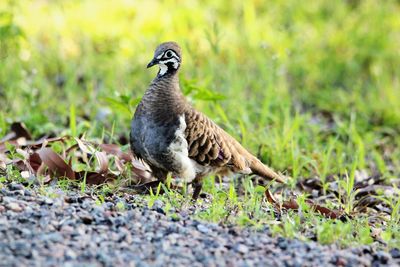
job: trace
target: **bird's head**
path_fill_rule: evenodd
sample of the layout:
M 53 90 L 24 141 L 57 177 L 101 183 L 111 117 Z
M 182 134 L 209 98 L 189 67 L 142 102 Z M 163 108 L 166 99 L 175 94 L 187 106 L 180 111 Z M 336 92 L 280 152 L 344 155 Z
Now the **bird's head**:
M 166 42 L 161 44 L 156 48 L 153 59 L 149 63 L 146 68 L 149 68 L 155 65 L 159 65 L 160 69 L 158 73 L 158 77 L 161 77 L 167 74 L 176 72 L 179 68 L 181 63 L 181 49 L 177 43 L 173 42 Z

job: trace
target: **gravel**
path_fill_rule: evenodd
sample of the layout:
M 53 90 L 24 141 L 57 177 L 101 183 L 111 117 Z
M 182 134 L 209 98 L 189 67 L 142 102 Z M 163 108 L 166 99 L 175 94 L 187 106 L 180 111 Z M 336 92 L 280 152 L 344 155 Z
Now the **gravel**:
M 399 250 L 393 248 L 390 252 L 377 251 L 367 245 L 356 248 L 339 249 L 334 246 L 323 246 L 313 242 L 305 242 L 278 237 L 274 238 L 270 236 L 268 229 L 258 230 L 225 226 L 193 220 L 184 211 L 179 218 L 168 218 L 163 210 L 163 202 L 157 202 L 151 210 L 141 204 L 140 196 L 115 197 L 110 201 L 98 205 L 91 197 L 74 192 L 65 193 L 60 190 L 52 192 L 52 198 L 43 196 L 16 183 L 10 183 L 0 188 L 0 266 L 171 266 L 346 266 L 400 266 Z

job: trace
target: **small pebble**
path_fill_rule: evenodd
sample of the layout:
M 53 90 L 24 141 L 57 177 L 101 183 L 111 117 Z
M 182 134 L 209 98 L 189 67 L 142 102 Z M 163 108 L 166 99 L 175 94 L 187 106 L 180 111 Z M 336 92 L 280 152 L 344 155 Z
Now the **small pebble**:
M 390 252 L 391 256 L 396 259 L 399 259 L 400 257 L 400 250 L 397 248 L 393 248 L 395 249 L 391 249 Z
M 15 212 L 19 212 L 23 211 L 23 209 L 18 203 L 12 202 L 10 203 L 9 203 L 5 206 L 9 209 Z
M 202 224 L 198 224 L 197 226 L 197 230 L 198 230 L 203 233 L 206 234 L 210 231 L 206 226 Z
M 390 254 L 383 251 L 379 251 L 374 255 L 374 259 L 378 260 L 381 263 L 386 264 L 389 260 L 391 257 L 391 255 Z
M 79 216 L 83 223 L 86 224 L 91 224 L 93 220 L 93 216 L 92 216 L 88 214 L 80 214 Z
M 8 185 L 8 188 L 11 190 L 9 191 L 24 190 L 24 186 L 21 184 L 12 183 Z
M 235 251 L 236 251 L 243 254 L 247 254 L 249 252 L 249 248 L 245 245 L 241 244 L 238 244 L 234 246 Z
M 72 250 L 70 249 L 66 249 L 65 253 L 64 253 L 66 261 L 67 260 L 73 260 L 77 258 L 77 254 Z

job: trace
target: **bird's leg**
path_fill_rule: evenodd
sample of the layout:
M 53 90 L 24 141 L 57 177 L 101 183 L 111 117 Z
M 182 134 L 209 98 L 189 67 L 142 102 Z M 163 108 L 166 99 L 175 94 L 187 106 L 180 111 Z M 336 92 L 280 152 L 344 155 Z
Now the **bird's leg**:
M 193 180 L 192 186 L 194 191 L 192 196 L 192 200 L 195 201 L 197 200 L 201 192 L 203 183 L 202 182 L 201 180 L 195 180 L 194 182 Z

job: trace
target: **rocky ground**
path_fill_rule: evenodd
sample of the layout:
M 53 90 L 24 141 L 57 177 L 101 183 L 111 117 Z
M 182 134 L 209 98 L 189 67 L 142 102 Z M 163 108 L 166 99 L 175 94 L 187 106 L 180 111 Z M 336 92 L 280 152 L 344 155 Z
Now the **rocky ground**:
M 141 201 L 140 197 L 130 196 L 112 198 L 102 204 L 97 203 L 89 196 L 73 192 L 65 193 L 59 190 L 55 197 L 45 197 L 36 193 L 37 190 L 26 189 L 22 184 L 10 183 L 0 188 L 0 266 L 164 266 L 168 265 L 183 266 L 394 266 L 400 265 L 400 251 L 395 249 L 388 252 L 379 251 L 367 246 L 342 250 L 332 246 L 323 246 L 313 242 L 306 243 L 296 240 L 271 237 L 267 229 L 257 231 L 250 229 L 220 226 L 191 219 L 187 212 L 183 212 L 176 218 L 170 218 L 164 214 L 161 206 L 156 204 L 153 209 L 148 209 Z

